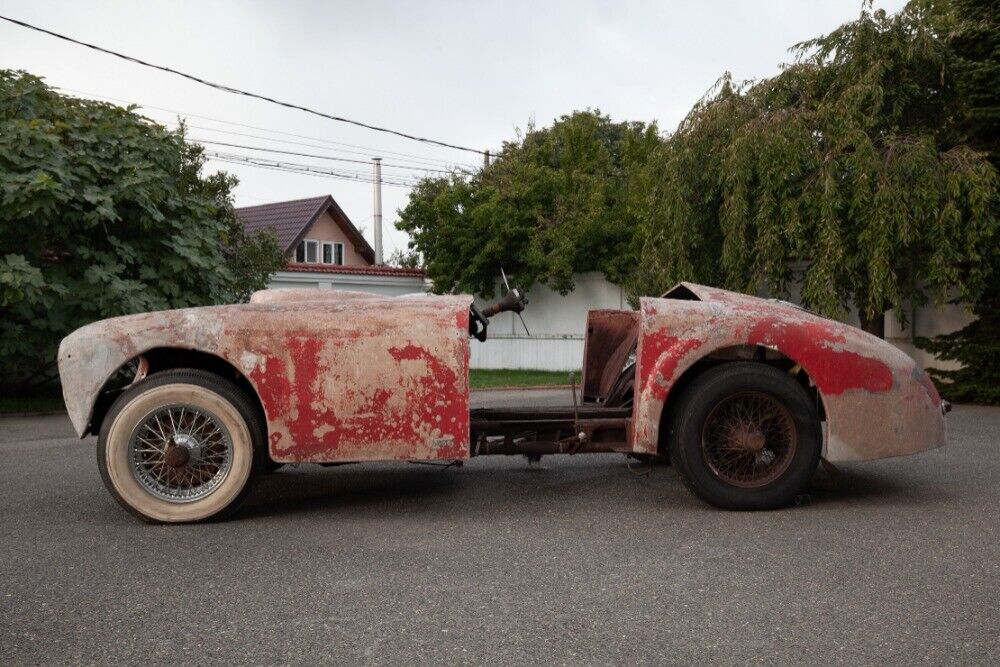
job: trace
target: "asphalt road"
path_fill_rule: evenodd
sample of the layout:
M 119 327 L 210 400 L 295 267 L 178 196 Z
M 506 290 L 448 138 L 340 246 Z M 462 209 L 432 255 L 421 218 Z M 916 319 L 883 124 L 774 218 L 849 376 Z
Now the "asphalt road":
M 93 439 L 76 441 L 64 416 L 0 420 L 0 664 L 394 664 L 437 663 L 460 664 L 996 664 L 1000 657 L 1000 409 L 959 407 L 949 416 L 950 446 L 914 457 L 843 466 L 840 481 L 818 472 L 809 504 L 768 513 L 726 513 L 705 507 L 688 494 L 669 467 L 639 477 L 619 455 L 552 456 L 533 466 L 516 457 L 479 459 L 449 471 L 403 463 L 286 469 L 263 479 L 240 515 L 228 522 L 193 526 L 147 526 L 121 511 L 102 487 L 94 460 Z

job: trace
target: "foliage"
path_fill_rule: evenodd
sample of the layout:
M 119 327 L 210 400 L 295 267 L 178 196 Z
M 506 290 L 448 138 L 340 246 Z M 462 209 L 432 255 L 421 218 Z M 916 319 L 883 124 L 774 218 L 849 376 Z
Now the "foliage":
M 865 9 L 859 18 L 829 34 L 795 46 L 796 60 L 772 79 L 737 86 L 728 77 L 692 111 L 638 178 L 649 202 L 641 221 L 646 237 L 632 290 L 654 294 L 685 278 L 752 292 L 764 287 L 776 293 L 786 293 L 793 279 L 801 278 L 803 303 L 825 314 L 840 315 L 853 304 L 870 330 L 887 308 L 922 303 L 954 286 L 967 301 L 983 292 L 988 277 L 983 254 L 997 240 L 997 172 L 983 156 L 960 143 L 961 102 L 952 73 L 955 59 L 942 34 L 940 20 L 923 2 L 912 2 L 896 16 Z M 792 275 L 796 264 L 802 267 L 803 275 Z
M 638 123 L 615 123 L 598 111 L 584 111 L 562 117 L 549 128 L 537 129 L 532 126 L 514 141 L 508 142 L 492 165 L 469 177 L 460 174 L 423 181 L 411 194 L 408 204 L 401 211 L 397 227 L 412 234 L 411 248 L 423 255 L 428 273 L 438 291 L 464 290 L 492 295 L 493 283 L 502 268 L 526 288 L 538 280 L 564 293 L 572 289 L 572 274 L 592 270 L 602 271 L 610 280 L 623 281 L 632 268 L 635 227 L 627 198 L 628 174 L 635 164 L 641 163 L 659 140 L 655 126 Z
M 943 18 L 952 26 L 949 32 L 949 43 L 957 55 L 956 76 L 960 93 L 967 108 L 966 119 L 961 128 L 969 145 L 987 152 L 994 166 L 1000 167 L 1000 5 L 992 1 L 978 0 L 956 0 L 950 5 L 943 5 L 944 10 L 953 9 Z M 1000 254 L 994 249 L 990 256 L 993 265 L 988 286 L 978 300 L 972 304 L 972 313 L 976 319 L 961 330 L 929 340 L 923 337 L 914 341 L 921 347 L 935 354 L 940 360 L 959 362 L 960 370 L 946 371 L 932 368 L 928 371 L 937 381 L 941 391 L 949 400 L 1000 405 L 1000 281 Z
M 994 0 L 954 0 L 949 3 L 941 3 L 937 10 L 943 11 L 942 21 L 949 27 L 948 42 L 957 59 L 955 74 L 959 91 L 967 108 L 966 120 L 962 128 L 966 141 L 974 148 L 988 153 L 994 165 L 1000 168 L 1000 5 Z
M 272 237 L 246 238 L 232 211 L 230 191 L 236 181 L 226 174 L 202 175 L 202 149 L 185 142 L 183 128 L 172 132 L 135 114 L 131 109 L 60 95 L 30 74 L 0 69 L 0 383 L 7 394 L 50 377 L 58 341 L 71 330 L 87 322 L 119 314 L 220 302 L 242 297 L 281 264 L 280 252 Z
M 1000 288 L 985 292 L 973 307 L 974 321 L 958 331 L 932 339 L 920 338 L 914 340 L 918 346 L 936 355 L 939 360 L 958 362 L 962 365 L 958 370 L 927 369 L 929 373 L 937 382 L 938 389 L 951 401 L 1000 405 L 1000 321 Z M 993 269 L 1000 273 L 1000 260 Z
M 268 228 L 249 235 L 244 227 L 233 214 L 228 224 L 228 231 L 223 235 L 222 251 L 226 266 L 233 279 L 219 296 L 219 302 L 246 302 L 254 291 L 265 289 L 271 275 L 285 264 L 284 253 L 273 230 Z
M 423 261 L 420 253 L 410 248 L 406 250 L 400 249 L 395 250 L 388 259 L 387 264 L 391 266 L 403 268 L 423 268 Z
M 997 172 L 980 153 L 963 144 L 966 106 L 954 73 L 963 71 L 947 37 L 956 24 L 946 4 L 915 0 L 896 16 L 865 8 L 859 18 L 822 37 L 794 46 L 795 60 L 772 79 L 738 84 L 725 75 L 670 137 L 660 138 L 654 125 L 615 123 L 597 112 L 576 112 L 506 145 L 497 162 L 478 173 L 423 181 L 401 213 L 400 228 L 412 234 L 411 246 L 422 254 L 437 289 L 490 293 L 501 266 L 526 286 L 538 280 L 564 292 L 572 287 L 572 273 L 596 269 L 634 294 L 658 294 L 679 280 L 694 280 L 742 291 L 784 294 L 800 281 L 803 303 L 825 314 L 839 316 L 854 305 L 867 329 L 877 331 L 884 311 L 939 299 L 952 287 L 968 302 L 984 292 L 989 276 L 985 268 L 997 236 Z

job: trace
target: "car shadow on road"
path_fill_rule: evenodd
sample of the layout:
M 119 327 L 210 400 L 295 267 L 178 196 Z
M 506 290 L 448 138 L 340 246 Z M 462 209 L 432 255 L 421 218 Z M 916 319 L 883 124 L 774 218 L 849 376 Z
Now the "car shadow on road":
M 499 467 L 442 470 L 427 466 L 400 467 L 365 464 L 330 470 L 311 465 L 284 469 L 261 479 L 242 510 L 235 516 L 235 520 L 319 512 L 385 513 L 410 515 L 462 513 L 519 511 L 518 506 L 553 503 L 570 497 L 576 506 L 634 502 L 641 506 L 647 494 L 649 502 L 659 504 L 665 491 L 680 510 L 706 506 L 687 494 L 673 469 L 657 466 L 651 477 L 643 477 L 624 465 L 610 461 L 603 465 Z M 875 471 L 851 467 L 834 475 L 820 469 L 799 502 L 827 509 L 848 506 L 902 504 L 916 506 L 939 503 L 951 496 L 925 479 L 920 479 L 900 470 Z M 515 495 L 517 503 L 505 502 Z
M 899 470 L 886 471 L 852 467 L 840 468 L 834 475 L 820 467 L 811 482 L 804 500 L 814 506 L 826 506 L 874 504 L 883 505 L 900 502 L 915 506 L 926 505 L 936 505 L 953 497 L 926 477 L 916 477 Z
M 369 466 L 353 470 L 325 470 L 315 465 L 304 469 L 284 469 L 260 479 L 237 517 L 256 517 L 343 508 L 368 509 L 417 507 L 421 504 L 449 494 L 460 484 L 453 475 L 430 468 L 376 470 Z

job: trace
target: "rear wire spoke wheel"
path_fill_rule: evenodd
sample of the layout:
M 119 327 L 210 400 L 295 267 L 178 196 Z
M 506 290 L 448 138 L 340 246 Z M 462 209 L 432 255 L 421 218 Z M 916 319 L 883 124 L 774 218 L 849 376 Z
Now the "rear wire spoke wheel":
M 732 485 L 745 488 L 763 487 L 780 478 L 792 461 L 797 447 L 797 435 L 793 418 L 787 408 L 771 395 L 759 392 L 743 392 L 723 399 L 710 412 L 702 428 L 702 450 L 707 464 L 719 478 Z
M 771 509 L 788 504 L 805 490 L 818 464 L 822 449 L 822 431 L 818 414 L 810 396 L 795 379 L 778 369 L 761 363 L 731 362 L 709 370 L 696 377 L 676 400 L 666 435 L 670 456 L 686 486 L 698 497 L 717 507 L 739 510 Z
M 143 520 L 164 523 L 190 522 L 221 517 L 234 511 L 246 496 L 253 480 L 267 458 L 263 424 L 247 396 L 232 383 L 214 374 L 195 370 L 171 370 L 152 375 L 126 389 L 116 401 L 102 424 L 97 450 L 99 468 L 106 487 L 123 507 Z

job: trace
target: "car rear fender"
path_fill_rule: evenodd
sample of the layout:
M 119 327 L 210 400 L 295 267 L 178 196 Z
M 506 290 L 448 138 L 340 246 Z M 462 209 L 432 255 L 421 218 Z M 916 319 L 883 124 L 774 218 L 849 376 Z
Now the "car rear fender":
M 760 346 L 777 351 L 801 367 L 813 382 L 823 403 L 826 421 L 824 455 L 831 461 L 865 460 L 909 454 L 941 446 L 946 439 L 941 399 L 926 373 L 906 354 L 884 341 L 849 325 L 820 317 L 789 304 L 685 283 L 660 298 L 640 299 L 640 336 L 637 353 L 637 385 L 633 449 L 639 452 L 656 453 L 662 414 L 678 381 L 699 361 L 733 346 Z

